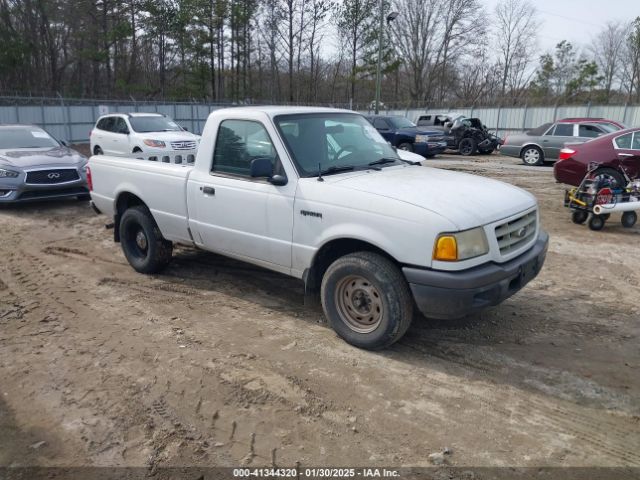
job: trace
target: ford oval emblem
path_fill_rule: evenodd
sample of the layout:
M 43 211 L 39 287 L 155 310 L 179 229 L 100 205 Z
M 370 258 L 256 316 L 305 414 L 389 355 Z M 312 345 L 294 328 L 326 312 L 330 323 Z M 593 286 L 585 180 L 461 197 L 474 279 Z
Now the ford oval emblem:
M 528 231 L 528 228 L 525 226 L 516 231 L 516 235 L 518 238 L 522 238 L 525 237 Z

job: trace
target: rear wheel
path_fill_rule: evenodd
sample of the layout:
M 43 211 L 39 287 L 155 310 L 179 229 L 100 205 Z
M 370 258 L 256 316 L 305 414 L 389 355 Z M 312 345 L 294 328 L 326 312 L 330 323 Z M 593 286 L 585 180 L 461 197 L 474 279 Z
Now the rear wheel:
M 321 292 L 322 305 L 329 323 L 339 336 L 352 345 L 366 349 L 379 349 L 390 345 L 398 340 L 405 334 L 411 323 L 413 315 L 413 299 L 406 281 L 398 267 L 387 258 L 372 252 L 357 252 L 340 258 L 330 265 L 322 279 Z
M 458 149 L 461 155 L 466 156 L 473 155 L 476 151 L 477 146 L 475 141 L 472 137 L 462 138 L 458 146 Z
M 122 216 L 120 223 L 120 234 L 122 249 L 130 265 L 137 271 L 141 273 L 156 273 L 163 269 L 170 262 L 172 254 L 172 243 L 164 239 L 155 221 L 146 207 L 142 206 L 136 206 L 126 210 Z
M 539 147 L 534 146 L 530 146 L 523 149 L 521 154 L 521 158 L 524 164 L 531 166 L 538 166 L 544 164 L 544 155 L 542 151 Z
M 574 210 L 572 213 L 572 222 L 576 224 L 584 224 L 588 217 L 588 212 L 583 210 Z

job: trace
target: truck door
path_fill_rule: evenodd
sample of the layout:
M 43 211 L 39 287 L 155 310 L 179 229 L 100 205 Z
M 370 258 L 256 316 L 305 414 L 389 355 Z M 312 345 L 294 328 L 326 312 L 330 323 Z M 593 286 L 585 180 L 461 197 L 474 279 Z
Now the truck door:
M 190 223 L 196 242 L 208 250 L 242 257 L 248 261 L 284 271 L 291 268 L 293 213 L 296 184 L 293 180 L 282 186 L 273 185 L 265 178 L 251 178 L 250 171 L 252 160 L 265 156 L 271 160 L 275 174 L 285 174 L 268 131 L 261 122 L 252 120 L 223 120 L 219 126 L 209 170 L 198 168 L 191 173 L 188 184 L 190 201 L 195 202 Z

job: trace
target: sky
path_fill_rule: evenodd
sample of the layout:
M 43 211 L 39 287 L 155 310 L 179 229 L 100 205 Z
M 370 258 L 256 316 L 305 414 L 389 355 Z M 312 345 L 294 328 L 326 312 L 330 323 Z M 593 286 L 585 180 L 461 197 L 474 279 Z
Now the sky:
M 538 17 L 541 23 L 539 34 L 538 45 L 542 53 L 554 49 L 556 44 L 565 39 L 569 41 L 576 47 L 589 44 L 593 35 L 597 33 L 609 21 L 628 22 L 640 15 L 640 0 L 532 0 L 538 11 Z M 499 0 L 481 0 L 492 12 Z

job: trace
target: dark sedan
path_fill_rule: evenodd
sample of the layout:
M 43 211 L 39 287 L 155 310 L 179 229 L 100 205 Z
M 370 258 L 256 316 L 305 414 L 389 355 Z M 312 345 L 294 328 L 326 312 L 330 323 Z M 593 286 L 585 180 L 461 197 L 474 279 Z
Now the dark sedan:
M 88 158 L 68 148 L 62 143 L 56 140 L 45 131 L 38 127 L 30 125 L 0 125 L 0 204 L 66 197 L 88 198 L 86 174 L 86 166 Z
M 614 180 L 618 186 L 624 187 L 626 182 L 624 173 L 632 179 L 640 177 L 640 128 L 634 128 L 611 133 L 581 144 L 574 144 L 568 143 L 560 152 L 559 159 L 554 166 L 554 176 L 558 182 L 578 186 L 590 168 L 594 170 L 594 176 L 606 176 Z
M 385 116 L 379 115 L 366 117 L 367 119 L 376 129 L 391 145 L 400 149 L 416 153 L 424 157 L 430 158 L 443 152 L 447 148 L 446 139 L 442 131 L 418 127 L 412 122 L 405 117 L 397 116 Z

